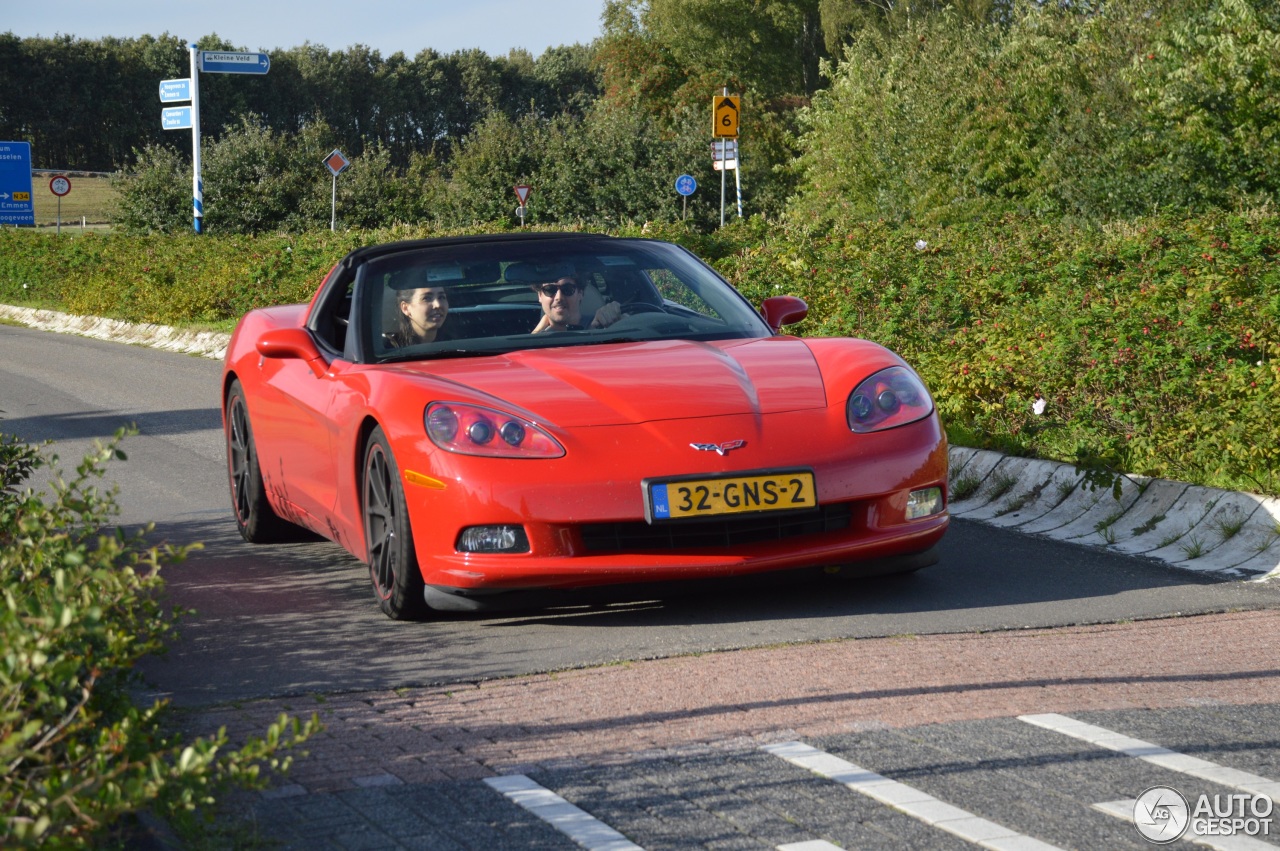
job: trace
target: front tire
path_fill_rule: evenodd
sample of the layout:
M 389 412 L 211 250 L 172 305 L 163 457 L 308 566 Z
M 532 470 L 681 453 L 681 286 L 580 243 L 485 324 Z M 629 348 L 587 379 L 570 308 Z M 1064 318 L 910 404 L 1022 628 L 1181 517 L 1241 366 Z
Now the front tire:
M 380 428 L 375 428 L 367 440 L 361 482 L 362 510 L 371 580 L 375 596 L 383 613 L 395 620 L 412 620 L 424 617 L 428 610 L 424 597 L 424 582 L 419 568 L 408 518 L 407 506 L 397 466 L 385 436 Z
M 269 543 L 284 540 L 299 531 L 297 527 L 278 516 L 269 504 L 248 414 L 245 393 L 239 381 L 234 380 L 227 395 L 225 419 L 228 472 L 232 505 L 238 530 L 244 540 L 251 543 Z

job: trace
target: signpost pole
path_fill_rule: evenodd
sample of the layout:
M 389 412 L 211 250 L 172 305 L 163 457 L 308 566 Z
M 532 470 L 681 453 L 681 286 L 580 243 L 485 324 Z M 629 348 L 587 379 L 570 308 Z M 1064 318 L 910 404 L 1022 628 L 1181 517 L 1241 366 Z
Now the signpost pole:
M 725 168 L 727 164 L 727 139 L 725 143 L 725 150 L 722 154 L 721 183 L 720 212 L 720 226 L 723 227 L 725 223 L 725 203 L 726 181 Z M 727 86 L 722 89 L 723 96 L 728 97 L 728 91 Z
M 527 184 L 518 184 L 513 187 L 519 203 L 516 211 L 521 223 L 522 228 L 525 223 L 526 207 L 532 190 L 531 186 Z
M 682 221 L 687 220 L 687 199 L 697 188 L 697 183 L 693 176 L 688 174 L 682 174 L 675 180 L 675 189 L 682 197 Z
M 737 213 L 740 220 L 743 216 L 742 198 L 740 174 L 741 168 L 741 151 L 739 149 L 735 157 L 735 184 L 737 196 Z
M 726 186 L 725 163 L 722 158 L 721 165 L 721 182 L 720 205 L 720 226 L 723 227 L 725 223 L 725 200 Z
M 192 185 L 193 199 L 193 229 L 196 234 L 202 233 L 203 208 L 200 147 L 199 88 L 198 50 L 196 43 L 191 43 L 189 47 L 190 55 L 190 78 L 192 123 L 193 179 Z
M 331 216 L 331 232 L 336 232 L 336 186 L 338 175 L 350 165 L 348 158 L 338 149 L 334 149 L 323 161 L 325 166 L 330 170 L 332 177 Z
M 725 221 L 725 201 L 727 176 L 723 172 L 728 168 L 738 169 L 737 152 L 737 143 L 739 134 L 740 100 L 739 96 L 729 96 L 727 86 L 722 88 L 722 95 L 713 97 L 713 146 L 717 146 L 715 156 L 716 167 L 721 171 L 721 227 Z M 739 201 L 739 215 L 741 218 L 740 182 L 735 174 L 735 183 L 738 187 Z

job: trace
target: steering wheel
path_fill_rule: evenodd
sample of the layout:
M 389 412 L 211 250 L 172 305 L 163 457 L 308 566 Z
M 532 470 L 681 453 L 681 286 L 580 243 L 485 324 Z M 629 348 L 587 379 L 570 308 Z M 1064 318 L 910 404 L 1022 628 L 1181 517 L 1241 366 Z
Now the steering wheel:
M 621 305 L 621 310 L 624 315 L 634 315 L 640 313 L 666 313 L 667 311 L 662 306 L 647 302 L 637 302 L 639 301 Z

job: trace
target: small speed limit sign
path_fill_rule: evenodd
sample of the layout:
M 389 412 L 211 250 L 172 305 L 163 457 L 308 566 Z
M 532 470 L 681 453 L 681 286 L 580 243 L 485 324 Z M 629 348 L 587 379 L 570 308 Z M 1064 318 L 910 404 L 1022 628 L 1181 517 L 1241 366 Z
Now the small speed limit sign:
M 59 176 L 51 179 L 49 186 L 51 192 L 55 195 L 59 197 L 65 196 L 70 192 L 71 186 L 69 179 L 63 176 Z

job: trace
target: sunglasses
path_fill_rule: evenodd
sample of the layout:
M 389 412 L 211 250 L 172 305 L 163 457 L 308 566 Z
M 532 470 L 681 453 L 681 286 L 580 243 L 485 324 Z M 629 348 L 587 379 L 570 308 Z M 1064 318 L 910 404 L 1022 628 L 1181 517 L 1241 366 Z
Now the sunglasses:
M 578 285 L 574 283 L 560 284 L 549 284 L 540 285 L 539 289 L 540 293 L 548 298 L 554 298 L 559 291 L 564 297 L 571 297 L 577 293 L 580 289 Z

